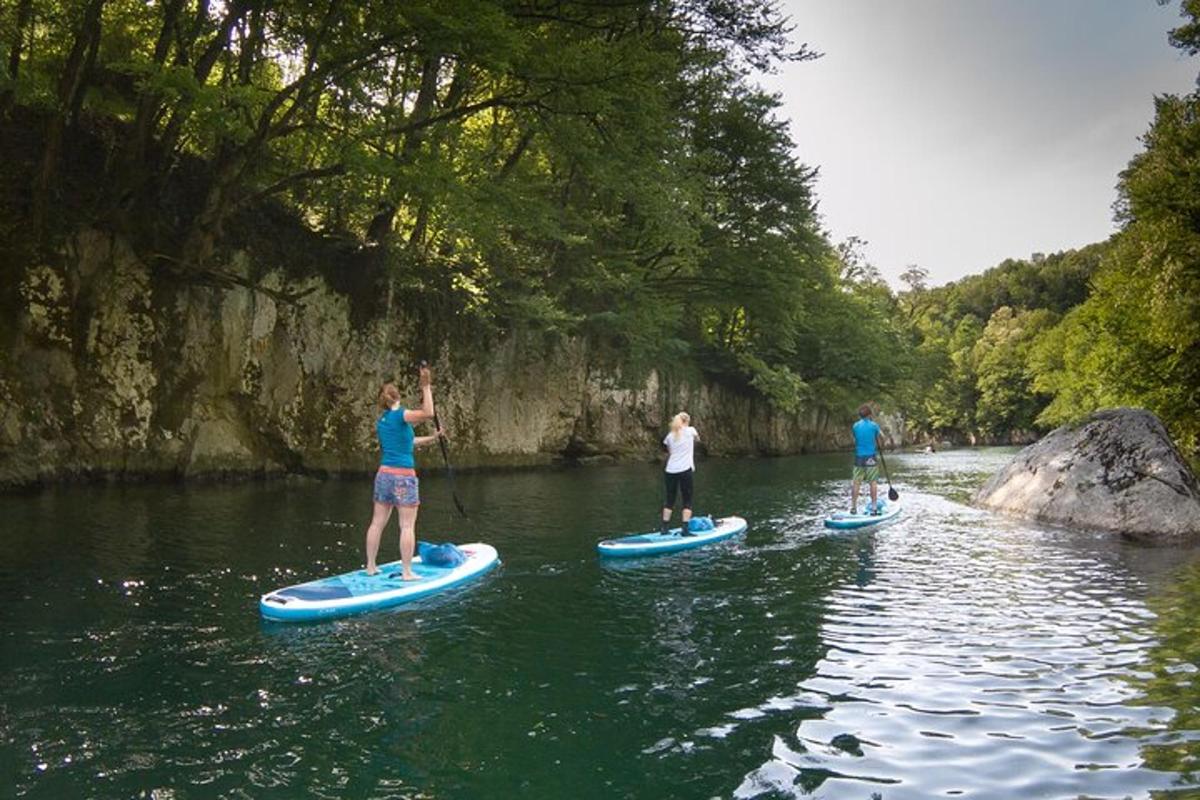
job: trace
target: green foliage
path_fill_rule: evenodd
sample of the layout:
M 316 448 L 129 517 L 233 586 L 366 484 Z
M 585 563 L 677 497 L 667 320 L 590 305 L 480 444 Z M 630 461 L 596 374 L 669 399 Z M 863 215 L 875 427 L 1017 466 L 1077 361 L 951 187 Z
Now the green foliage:
M 840 324 L 825 306 L 843 301 L 816 218 L 812 189 L 815 171 L 797 162 L 778 98 L 753 87 L 748 74 L 812 54 L 789 47 L 786 22 L 771 0 L 523 4 L 495 0 L 333 0 L 327 3 L 92 0 L 77 6 L 54 0 L 18 0 L 31 14 L 0 14 L 11 63 L 12 102 L 83 111 L 76 119 L 49 118 L 44 175 L 31 175 L 42 210 L 64 193 L 63 149 L 93 144 L 92 122 L 104 129 L 106 174 L 86 176 L 91 212 L 115 220 L 162 219 L 163 196 L 175 198 L 179 227 L 146 248 L 201 273 L 226 242 L 226 223 L 267 203 L 279 204 L 328 236 L 363 240 L 382 254 L 394 286 L 414 297 L 446 296 L 451 307 L 500 332 L 523 328 L 560 336 L 584 334 L 629 362 L 650 364 L 701 353 L 719 376 L 754 387 L 785 409 L 811 397 L 807 379 L 834 378 L 846 364 L 804 353 L 802 343 L 828 338 L 823 325 Z M 52 244 L 54 220 L 68 215 L 35 213 L 31 228 Z
M 1039 334 L 1052 326 L 1057 316 L 1047 309 L 1017 312 L 1003 306 L 992 315 L 973 348 L 972 356 L 979 395 L 975 408 L 975 421 L 979 430 L 993 436 L 1008 431 L 1033 429 L 1042 401 L 1032 390 L 1032 377 L 1027 367 L 1030 347 Z
M 899 301 L 916 342 L 918 370 L 937 375 L 921 404 L 909 399 L 910 412 L 928 429 L 999 435 L 1015 429 L 1053 426 L 1077 420 L 1100 408 L 1122 405 L 1143 406 L 1160 416 L 1183 451 L 1194 456 L 1200 447 L 1200 197 L 1200 94 L 1157 97 L 1155 121 L 1143 139 L 1145 147 L 1120 175 L 1117 211 L 1124 228 L 1110 240 L 1078 250 L 1024 261 L 1010 260 L 987 272 L 938 289 L 924 290 L 915 271 Z M 1180 6 L 1187 22 L 1170 33 L 1173 44 L 1192 54 L 1200 51 L 1200 3 L 1187 0 Z
M 971 314 L 981 319 L 988 319 L 1000 307 L 1019 309 L 1045 309 L 1063 313 L 1083 301 L 1087 295 L 1089 280 L 1096 271 L 1105 249 L 1105 244 L 1094 244 L 1079 250 L 1067 251 L 1046 256 L 1036 254 L 1029 259 L 1009 259 L 977 276 L 970 276 L 948 286 L 930 292 L 932 302 L 941 301 L 952 313 Z
M 1048 399 L 1027 364 L 1037 337 L 1052 326 L 1057 319 L 1087 296 L 1088 284 L 1109 245 L 1099 244 L 1073 251 L 1034 256 L 1027 260 L 1010 259 L 987 271 L 938 288 L 925 289 L 923 270 L 912 266 L 906 273 L 909 289 L 897 297 L 898 311 L 911 340 L 913 387 L 905 394 L 903 408 L 918 426 L 933 432 L 960 435 L 978 434 L 999 440 L 1012 431 L 1034 430 L 1047 422 L 1038 418 Z
M 1045 425 L 1071 421 L 1107 405 L 1136 405 L 1148 408 L 1163 420 L 1184 452 L 1195 453 L 1200 442 L 1200 424 L 1195 415 L 1200 403 L 1200 190 L 1200 96 L 1158 98 L 1156 120 L 1145 138 L 1146 150 L 1134 158 L 1121 177 L 1121 213 L 1126 222 L 1093 281 L 1092 294 L 1034 347 L 1035 388 L 1054 396 L 1040 418 Z
M 1123 349 L 1120 335 L 1106 330 L 1105 322 L 1097 316 L 1095 304 L 1082 306 L 1074 310 L 1057 326 L 1046 332 L 1035 342 L 1030 355 L 1030 369 L 1034 377 L 1033 386 L 1035 391 L 1053 398 L 1036 419 L 1042 426 L 1055 426 L 1075 421 L 1098 408 L 1136 404 L 1135 393 L 1129 390 L 1132 384 L 1115 379 L 1137 366 L 1133 353 Z
M 974 348 L 983 331 L 983 324 L 974 315 L 967 315 L 958 321 L 951 332 L 940 326 L 928 332 L 921 344 L 921 354 L 927 363 L 932 363 L 935 372 L 941 366 L 941 374 L 936 377 L 924 399 L 922 408 L 914 409 L 913 415 L 933 431 L 969 431 L 973 429 L 976 406 L 979 394 L 975 369 Z
M 1121 176 L 1121 233 L 1112 241 L 1062 253 L 1012 261 L 945 287 L 928 288 L 926 270 L 910 264 L 895 296 L 854 237 L 834 247 L 821 231 L 813 193 L 815 170 L 799 162 L 777 98 L 755 86 L 750 72 L 813 54 L 788 48 L 787 23 L 772 0 L 647 0 L 532 4 L 495 0 L 228 0 L 17 0 L 0 10 L 0 113 L 8 124 L 35 124 L 38 153 L 5 166 L 3 185 L 32 187 L 11 227 L 47 251 L 82 218 L 118 229 L 178 275 L 211 271 L 235 231 L 264 213 L 289 215 L 328 237 L 357 243 L 405 308 L 426 302 L 464 328 L 500 334 L 522 328 L 554 337 L 583 335 L 626 365 L 671 367 L 690 359 L 717 378 L 753 388 L 783 410 L 814 402 L 841 412 L 867 399 L 893 401 L 926 430 L 993 435 L 1067 420 L 1114 401 L 1146 405 L 1163 417 L 1186 448 L 1196 449 L 1200 378 L 1200 109 L 1196 96 L 1161 98 L 1143 151 Z M 1200 4 L 1187 0 L 1173 42 L 1195 53 Z
M 1193 563 L 1175 572 L 1164 590 L 1160 590 L 1147 600 L 1154 614 L 1155 640 L 1147 652 L 1144 665 L 1128 679 L 1131 687 L 1140 693 L 1139 701 L 1148 707 L 1173 710 L 1167 727 L 1179 736 L 1154 737 L 1141 747 L 1140 756 L 1149 768 L 1179 774 L 1181 784 L 1193 784 L 1200 773 L 1200 743 L 1184 732 L 1195 731 L 1200 723 L 1200 682 L 1196 681 L 1195 665 L 1200 662 L 1200 628 L 1195 611 L 1200 600 L 1200 566 Z
M 1194 56 L 1200 53 L 1200 0 L 1181 0 L 1181 13 L 1187 20 L 1184 24 L 1170 31 L 1169 38 L 1171 44 Z M 1158 0 L 1161 5 L 1170 0 Z
M 741 354 L 738 359 L 743 370 L 751 376 L 750 383 L 765 397 L 782 410 L 791 413 L 799 412 L 803 406 L 804 402 L 810 399 L 810 386 L 786 366 L 773 367 L 756 357 L 748 354 Z

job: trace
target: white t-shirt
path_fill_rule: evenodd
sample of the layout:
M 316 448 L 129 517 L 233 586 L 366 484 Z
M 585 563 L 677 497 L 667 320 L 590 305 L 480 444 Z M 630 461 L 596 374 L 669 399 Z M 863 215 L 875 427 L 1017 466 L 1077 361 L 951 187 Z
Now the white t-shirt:
M 669 458 L 665 468 L 667 473 L 680 473 L 694 468 L 693 455 L 693 444 L 699 438 L 696 429 L 690 426 L 686 426 L 681 429 L 678 441 L 672 433 L 668 433 L 662 443 L 667 446 L 669 451 Z

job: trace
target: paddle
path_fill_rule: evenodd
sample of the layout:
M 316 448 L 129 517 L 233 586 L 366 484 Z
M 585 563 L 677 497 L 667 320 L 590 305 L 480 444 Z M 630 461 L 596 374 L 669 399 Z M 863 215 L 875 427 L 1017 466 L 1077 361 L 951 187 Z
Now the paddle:
M 448 453 L 448 447 L 444 436 L 438 434 L 438 441 L 445 463 L 450 484 L 453 501 L 457 509 L 464 519 L 470 519 L 462 502 L 457 494 L 454 470 L 450 461 Z M 435 426 L 435 431 L 441 431 L 440 421 L 435 409 L 433 419 Z M 428 366 L 427 362 L 423 360 L 420 363 L 420 367 L 424 368 Z
M 883 451 L 881 446 L 878 450 L 878 452 L 889 488 L 888 495 L 888 499 L 893 502 L 899 499 L 899 492 L 893 488 L 890 480 L 890 476 L 886 466 L 886 462 L 883 457 Z

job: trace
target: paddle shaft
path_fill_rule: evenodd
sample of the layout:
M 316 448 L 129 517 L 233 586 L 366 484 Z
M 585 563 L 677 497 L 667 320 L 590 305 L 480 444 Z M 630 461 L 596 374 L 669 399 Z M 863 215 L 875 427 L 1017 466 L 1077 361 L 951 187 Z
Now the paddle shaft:
M 889 488 L 888 496 L 890 500 L 895 501 L 899 499 L 899 494 L 893 487 L 890 480 L 890 475 L 886 465 L 886 462 L 883 456 L 883 450 L 882 446 L 878 446 L 878 452 L 879 456 Z
M 435 409 L 433 416 L 435 427 L 435 432 L 446 467 L 454 505 L 465 520 L 469 517 L 461 500 L 457 494 L 455 475 L 448 453 L 448 448 L 444 436 L 440 434 L 442 430 L 439 418 Z M 423 360 L 419 363 L 421 368 L 427 368 L 429 363 Z
M 444 436 L 438 434 L 438 440 L 445 463 L 450 484 L 453 502 L 461 515 L 465 518 L 469 518 L 462 502 L 457 494 L 454 471 L 449 458 L 447 445 Z M 440 421 L 435 410 L 434 416 L 435 430 L 441 431 Z

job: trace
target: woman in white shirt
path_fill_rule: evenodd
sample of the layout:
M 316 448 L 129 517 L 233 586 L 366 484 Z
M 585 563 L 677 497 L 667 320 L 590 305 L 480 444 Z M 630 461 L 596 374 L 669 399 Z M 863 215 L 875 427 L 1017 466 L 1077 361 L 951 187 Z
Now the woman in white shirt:
M 666 500 L 662 510 L 661 533 L 667 535 L 677 493 L 682 493 L 682 535 L 692 535 L 688 528 L 688 523 L 692 516 L 692 506 L 694 463 L 693 459 L 694 443 L 700 439 L 696 429 L 690 426 L 690 416 L 685 412 L 680 412 L 674 416 L 671 422 L 671 430 L 663 440 L 663 445 L 668 453 L 664 476 L 665 480 Z

